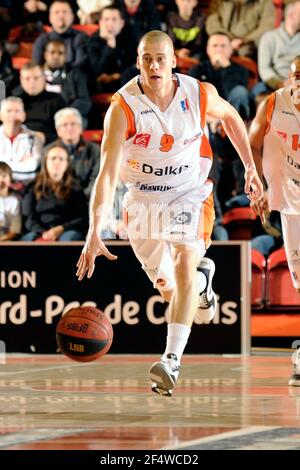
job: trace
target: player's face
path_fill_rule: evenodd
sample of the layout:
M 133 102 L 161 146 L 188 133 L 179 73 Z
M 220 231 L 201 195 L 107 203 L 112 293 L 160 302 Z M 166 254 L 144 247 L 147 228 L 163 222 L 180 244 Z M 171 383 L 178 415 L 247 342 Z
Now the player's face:
M 293 62 L 291 66 L 291 70 L 289 76 L 290 81 L 293 92 L 293 98 L 294 104 L 299 105 L 300 105 L 300 60 L 298 60 Z
M 176 65 L 176 60 L 173 49 L 168 41 L 163 41 L 159 42 L 145 42 L 140 45 L 138 53 L 137 66 L 140 71 L 142 83 L 153 89 L 158 89 L 166 85 L 172 77 L 172 70 Z

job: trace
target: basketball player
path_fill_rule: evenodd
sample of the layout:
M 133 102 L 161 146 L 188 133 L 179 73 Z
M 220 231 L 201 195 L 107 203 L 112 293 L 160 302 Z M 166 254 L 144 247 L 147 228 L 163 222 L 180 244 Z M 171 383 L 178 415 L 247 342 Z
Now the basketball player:
M 166 349 L 160 361 L 152 365 L 149 374 L 153 383 L 152 390 L 162 395 L 170 396 L 178 377 L 181 358 L 196 314 L 204 321 L 211 321 L 216 311 L 216 298 L 211 286 L 215 268 L 213 261 L 203 257 L 209 244 L 214 218 L 213 200 L 212 196 L 213 184 L 208 178 L 212 160 L 210 147 L 203 132 L 206 114 L 221 119 L 245 166 L 245 190 L 251 198 L 261 197 L 263 188 L 255 168 L 244 124 L 235 109 L 221 98 L 211 84 L 201 84 L 193 78 L 179 74 L 172 75 L 172 70 L 176 65 L 172 40 L 162 31 L 150 31 L 141 39 L 138 49 L 137 66 L 141 74 L 130 81 L 115 94 L 105 119 L 100 171 L 94 189 L 90 226 L 85 246 L 79 259 L 77 275 L 80 281 L 87 273 L 88 278 L 92 276 L 96 256 L 103 255 L 110 260 L 116 260 L 115 256 L 107 250 L 99 235 L 113 201 L 120 170 L 129 190 L 125 198 L 124 207 L 127 214 L 129 239 L 136 255 L 150 279 L 166 301 L 170 302 L 168 332 Z
M 289 85 L 274 92 L 266 98 L 259 108 L 250 128 L 250 141 L 258 173 L 262 181 L 264 176 L 268 188 L 264 195 L 259 201 L 254 203 L 254 208 L 259 215 L 270 210 L 275 210 L 281 212 L 282 229 L 285 249 L 293 284 L 298 293 L 300 293 L 300 167 L 300 54 L 292 61 L 289 77 Z M 299 348 L 294 358 L 294 372 L 289 381 L 290 385 L 300 386 L 300 351 Z

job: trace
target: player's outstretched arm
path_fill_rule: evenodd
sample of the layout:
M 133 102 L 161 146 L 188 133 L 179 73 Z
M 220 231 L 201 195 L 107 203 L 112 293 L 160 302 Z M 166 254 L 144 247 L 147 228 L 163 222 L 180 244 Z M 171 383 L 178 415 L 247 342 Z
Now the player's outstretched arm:
M 96 257 L 102 255 L 111 260 L 118 259 L 105 246 L 101 238 L 101 231 L 105 224 L 110 214 L 113 204 L 121 163 L 123 141 L 124 143 L 127 124 L 126 117 L 123 110 L 117 103 L 113 103 L 110 107 L 106 115 L 104 123 L 104 133 L 101 148 L 101 157 L 100 168 L 91 197 L 90 224 L 85 245 L 82 251 L 77 264 L 77 276 L 79 280 L 82 280 L 86 274 L 89 279 L 94 271 Z
M 219 96 L 214 86 L 208 83 L 204 83 L 207 93 L 207 114 L 210 116 L 221 120 L 226 133 L 237 151 L 245 168 L 245 192 L 251 200 L 256 200 L 263 196 L 263 187 L 260 179 L 257 173 L 252 154 L 246 128 L 243 121 L 233 106 Z

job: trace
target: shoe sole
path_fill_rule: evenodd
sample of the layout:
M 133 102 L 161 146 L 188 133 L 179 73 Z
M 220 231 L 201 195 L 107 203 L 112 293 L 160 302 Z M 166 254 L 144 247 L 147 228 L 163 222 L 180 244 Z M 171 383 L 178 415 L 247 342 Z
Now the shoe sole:
M 300 387 L 300 376 L 298 377 L 294 377 L 292 376 L 289 380 L 288 385 L 289 383 L 289 387 L 290 386 Z
M 165 391 L 170 391 L 175 387 L 175 383 L 162 363 L 158 362 L 154 364 L 153 364 L 149 372 L 149 374 L 150 380 L 156 384 L 156 387 Z

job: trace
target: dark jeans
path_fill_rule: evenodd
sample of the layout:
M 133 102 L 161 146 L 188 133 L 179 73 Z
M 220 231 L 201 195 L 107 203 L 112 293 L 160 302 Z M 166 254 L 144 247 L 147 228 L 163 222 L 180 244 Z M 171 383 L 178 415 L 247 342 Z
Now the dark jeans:
M 62 233 L 62 234 L 58 239 L 58 241 L 79 241 L 84 240 L 84 237 L 82 233 L 78 231 L 74 230 L 67 230 Z M 34 232 L 29 232 L 27 233 L 21 237 L 21 241 L 33 241 L 38 238 L 40 237 L 40 235 Z

